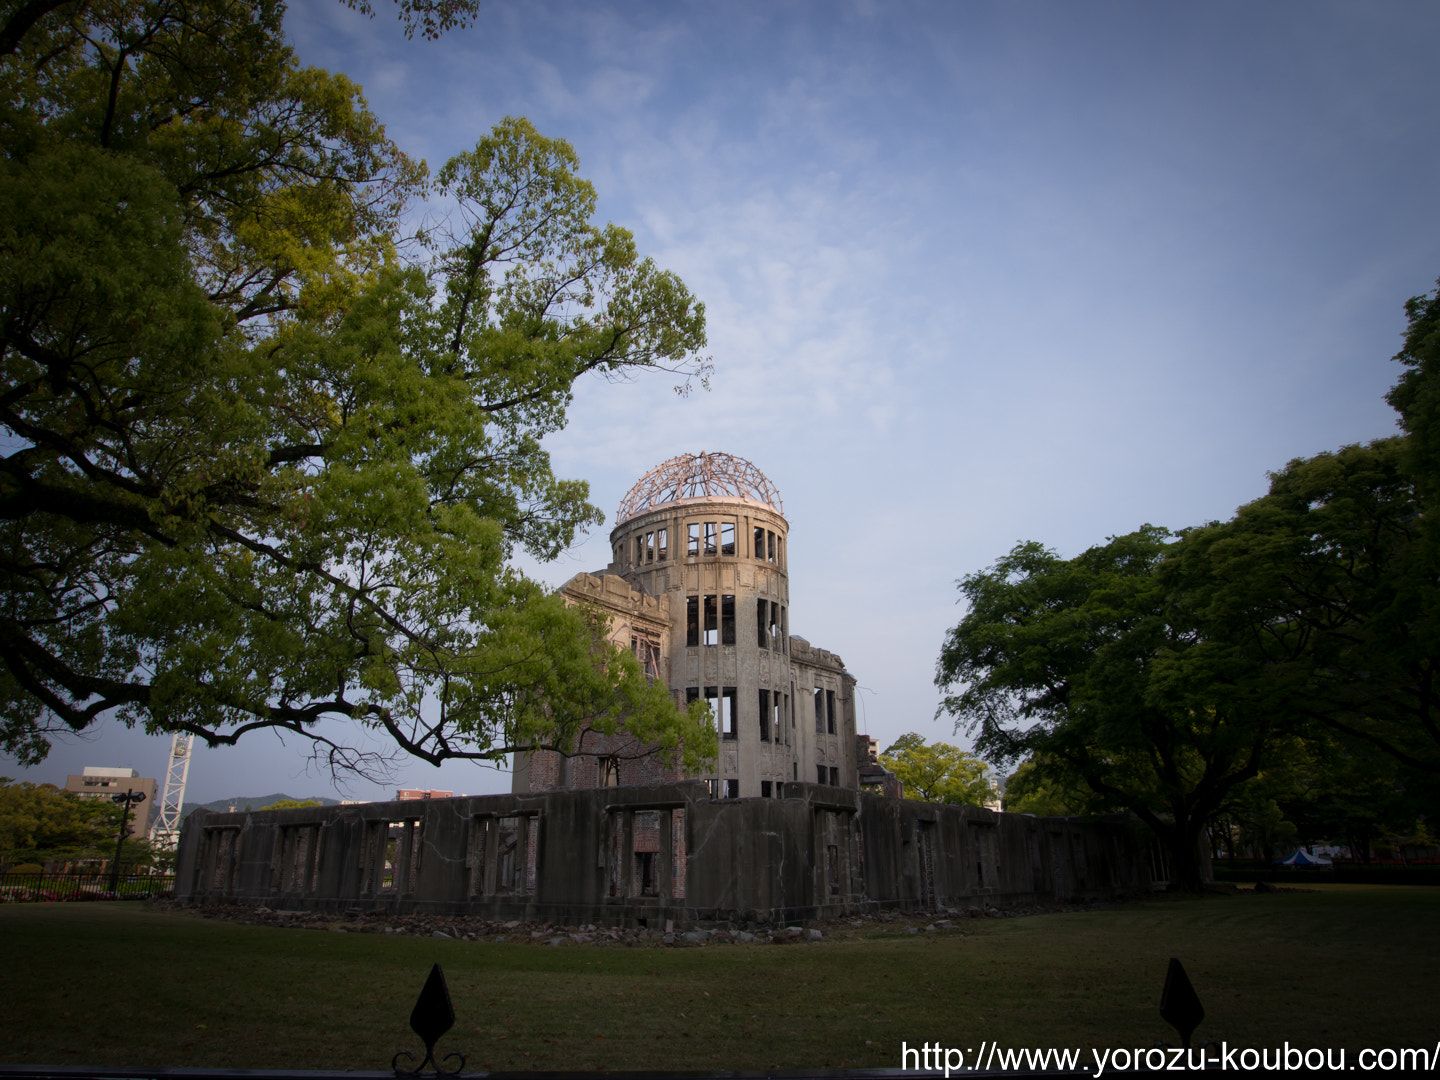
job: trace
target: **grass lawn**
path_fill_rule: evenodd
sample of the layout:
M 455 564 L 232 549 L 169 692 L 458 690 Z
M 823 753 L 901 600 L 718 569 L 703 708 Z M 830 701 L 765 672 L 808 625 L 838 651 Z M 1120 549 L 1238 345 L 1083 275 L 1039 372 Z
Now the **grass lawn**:
M 1328 886 L 1314 892 L 1156 900 L 1089 912 L 1010 919 L 956 920 L 955 930 L 909 935 L 901 922 L 827 928 L 823 943 L 719 946 L 683 949 L 514 945 L 413 937 L 280 929 L 215 921 L 131 904 L 17 904 L 0 906 L 0 1063 L 231 1067 L 385 1068 L 397 1049 L 420 1050 L 407 1018 L 432 961 L 442 962 L 458 1019 L 439 1049 L 468 1051 L 467 1069 L 739 1069 L 900 1066 L 900 1041 L 976 1047 L 985 1039 L 1011 1047 L 1146 1047 L 1174 1036 L 1157 1015 L 1167 958 L 1180 956 L 1208 1013 L 1196 1037 L 1246 1046 L 1433 1047 L 1440 1034 L 1432 993 L 1440 947 L 1440 887 Z

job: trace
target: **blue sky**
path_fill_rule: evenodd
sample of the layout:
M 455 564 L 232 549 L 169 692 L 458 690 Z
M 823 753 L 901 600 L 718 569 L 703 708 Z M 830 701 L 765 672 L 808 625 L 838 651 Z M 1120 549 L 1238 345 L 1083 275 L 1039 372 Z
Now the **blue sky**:
M 933 665 L 945 630 L 961 616 L 954 583 L 1029 538 L 1069 555 L 1147 522 L 1178 528 L 1222 517 L 1265 491 L 1266 473 L 1290 459 L 1393 433 L 1395 416 L 1385 405 L 1407 297 L 1431 289 L 1440 269 L 1433 47 L 1440 34 L 1440 7 L 1424 3 L 733 3 L 484 2 L 477 25 L 436 42 L 406 41 L 387 10 L 372 21 L 329 0 L 293 4 L 286 24 L 302 61 L 350 74 L 402 147 L 437 168 L 506 115 L 527 115 L 544 134 L 570 139 L 600 196 L 600 216 L 634 230 L 640 250 L 679 274 L 707 306 L 713 389 L 679 400 L 665 376 L 579 387 L 568 428 L 550 443 L 558 473 L 587 480 L 607 518 L 643 471 L 683 451 L 724 450 L 750 459 L 778 485 L 790 523 L 792 629 L 842 656 L 862 688 L 862 724 L 885 745 L 908 730 L 969 745 L 934 715 Z M 272 792 L 331 793 L 328 775 L 305 768 L 303 752 L 263 734 L 248 746 L 196 754 L 191 799 Z M 159 776 L 169 743 L 110 726 L 86 742 L 62 745 L 26 778 L 58 780 L 85 764 L 120 764 Z M 473 766 L 406 766 L 396 781 L 478 794 L 509 782 Z M 608 561 L 608 525 L 536 575 L 553 584 Z M 376 797 L 386 789 L 355 782 L 349 796 Z

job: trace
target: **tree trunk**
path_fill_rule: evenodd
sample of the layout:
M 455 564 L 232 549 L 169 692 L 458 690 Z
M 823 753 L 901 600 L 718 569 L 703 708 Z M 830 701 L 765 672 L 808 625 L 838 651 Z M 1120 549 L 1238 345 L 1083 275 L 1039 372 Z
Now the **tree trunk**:
M 1171 875 L 1168 887 L 1169 892 L 1192 894 L 1203 894 L 1206 883 L 1199 845 L 1200 833 L 1203 823 L 1181 818 L 1166 830 L 1167 835 L 1163 839 L 1169 851 L 1171 860 Z

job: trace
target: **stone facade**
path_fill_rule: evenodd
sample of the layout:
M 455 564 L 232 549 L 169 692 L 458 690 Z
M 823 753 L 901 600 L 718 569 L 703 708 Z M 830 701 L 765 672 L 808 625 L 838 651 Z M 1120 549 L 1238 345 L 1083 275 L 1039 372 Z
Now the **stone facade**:
M 896 799 L 828 785 L 785 783 L 779 798 L 713 799 L 708 783 L 690 783 L 381 803 L 230 814 L 196 811 L 186 819 L 178 851 L 176 897 L 195 903 L 247 903 L 287 909 L 412 911 L 630 926 L 767 924 L 805 922 L 878 909 L 925 910 L 1117 898 L 1145 893 L 1152 887 L 1148 832 L 1126 820 L 1046 819 Z
M 855 749 L 855 682 L 839 657 L 790 633 L 788 526 L 775 488 L 750 463 L 720 453 L 676 457 L 650 473 L 624 499 L 611 538 L 613 559 L 604 572 L 578 575 L 562 589 L 569 601 L 594 605 L 609 620 L 611 641 L 631 649 L 674 693 L 678 704 L 701 699 L 710 706 L 721 742 L 714 769 L 695 777 L 681 777 L 669 761 L 640 761 L 641 748 L 623 739 L 591 739 L 567 760 L 550 751 L 517 756 L 512 789 L 515 793 L 701 779 L 721 798 L 778 798 L 783 783 L 807 782 L 853 790 L 859 785 Z

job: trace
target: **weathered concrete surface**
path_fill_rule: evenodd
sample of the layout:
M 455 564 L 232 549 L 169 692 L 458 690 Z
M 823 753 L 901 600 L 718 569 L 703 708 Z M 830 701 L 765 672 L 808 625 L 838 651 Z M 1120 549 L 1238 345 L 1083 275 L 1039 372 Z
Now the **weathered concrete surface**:
M 197 812 L 185 822 L 178 854 L 176 897 L 191 902 L 265 905 L 273 909 L 455 914 L 579 925 L 646 927 L 799 923 L 874 910 L 922 911 L 1108 899 L 1147 892 L 1152 885 L 1144 830 L 1122 820 L 1042 819 L 860 794 L 856 790 L 802 783 L 785 783 L 780 799 L 714 799 L 703 782 L 477 797 L 226 814 Z

